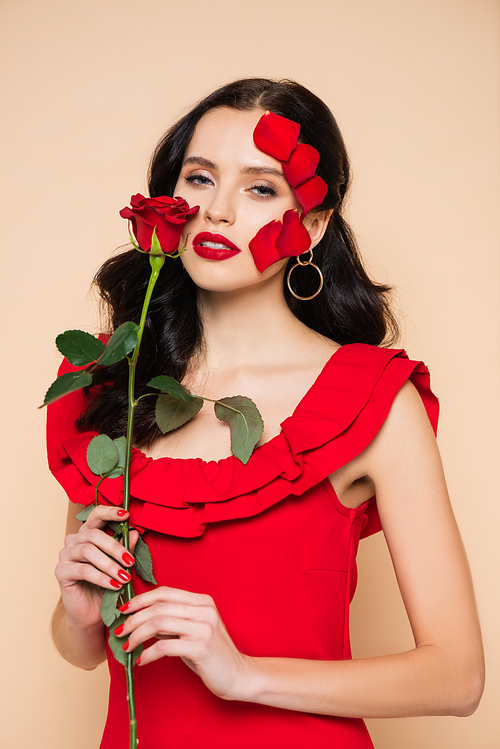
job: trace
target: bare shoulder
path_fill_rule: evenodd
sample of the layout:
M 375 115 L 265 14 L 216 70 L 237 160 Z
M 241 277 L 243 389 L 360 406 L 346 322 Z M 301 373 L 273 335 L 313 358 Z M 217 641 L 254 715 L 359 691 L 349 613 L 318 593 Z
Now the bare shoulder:
M 330 480 L 341 502 L 348 507 L 357 507 L 379 491 L 382 483 L 388 474 L 398 475 L 397 463 L 401 468 L 411 455 L 417 456 L 416 445 L 420 450 L 425 443 L 428 450 L 438 458 L 435 437 L 419 393 L 411 382 L 407 381 L 400 389 L 380 430 L 374 439 L 361 453 L 330 476 Z
M 376 486 L 385 481 L 387 473 L 398 476 L 411 469 L 416 470 L 425 468 L 434 474 L 442 472 L 441 463 L 434 433 L 421 398 L 413 384 L 408 380 L 400 389 L 382 426 L 375 438 L 365 451 L 363 463 L 367 473 L 373 480 Z

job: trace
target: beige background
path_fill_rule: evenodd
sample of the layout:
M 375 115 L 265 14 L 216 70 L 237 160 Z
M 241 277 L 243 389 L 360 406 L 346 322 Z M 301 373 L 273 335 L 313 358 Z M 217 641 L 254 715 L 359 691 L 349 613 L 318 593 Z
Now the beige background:
M 431 718 L 368 721 L 377 749 L 492 749 L 500 745 L 498 698 L 500 692 L 498 527 L 499 361 L 498 144 L 498 4 L 492 0 L 310 0 L 254 0 L 240 4 L 231 0 L 149 1 L 142 6 L 131 0 L 2 0 L 0 7 L 2 91 L 2 283 L 2 407 L 0 419 L 4 466 L 2 525 L 2 692 L 1 746 L 7 749 L 90 749 L 98 744 L 105 712 L 106 668 L 88 674 L 73 668 L 56 655 L 48 635 L 48 621 L 58 595 L 53 570 L 64 533 L 66 497 L 45 468 L 44 414 L 36 409 L 55 374 L 59 358 L 52 341 L 58 333 L 73 326 L 95 331 L 99 323 L 87 290 L 95 269 L 128 236 L 118 213 L 133 193 L 143 190 L 148 157 L 162 131 L 192 102 L 226 80 L 247 75 L 285 76 L 299 80 L 325 99 L 336 115 L 352 155 L 355 177 L 350 213 L 369 267 L 377 278 L 398 286 L 397 302 L 404 321 L 404 343 L 412 357 L 426 359 L 442 404 L 440 442 L 454 504 L 475 578 L 488 662 L 488 684 L 481 706 L 471 719 Z M 353 606 L 354 655 L 386 653 L 412 646 L 411 636 L 381 534 L 361 544 L 361 583 Z

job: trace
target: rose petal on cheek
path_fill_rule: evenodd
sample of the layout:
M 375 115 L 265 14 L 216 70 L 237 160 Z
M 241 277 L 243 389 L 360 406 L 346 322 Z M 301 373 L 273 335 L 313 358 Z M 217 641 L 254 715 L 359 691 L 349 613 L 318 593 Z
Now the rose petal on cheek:
M 259 120 L 254 130 L 253 135 L 254 142 L 257 148 L 272 157 L 280 161 L 288 161 L 292 152 L 297 144 L 300 131 L 300 124 L 271 112 L 266 112 Z
M 283 226 L 281 231 L 275 242 L 280 258 L 296 256 L 303 254 L 309 249 L 311 243 L 311 239 L 308 232 L 301 222 L 300 218 L 296 210 L 287 210 L 283 217 Z
M 249 244 L 249 248 L 254 260 L 257 270 L 261 273 L 268 267 L 281 259 L 275 244 L 282 228 L 281 221 L 274 220 L 263 226 L 251 240 Z
M 292 153 L 288 161 L 282 163 L 282 168 L 285 176 L 290 185 L 294 188 L 310 179 L 314 177 L 319 161 L 319 153 L 314 147 L 307 144 L 298 144 Z
M 295 196 L 303 209 L 303 218 L 311 210 L 321 204 L 326 196 L 328 191 L 327 185 L 322 178 L 316 175 L 303 184 L 293 189 Z

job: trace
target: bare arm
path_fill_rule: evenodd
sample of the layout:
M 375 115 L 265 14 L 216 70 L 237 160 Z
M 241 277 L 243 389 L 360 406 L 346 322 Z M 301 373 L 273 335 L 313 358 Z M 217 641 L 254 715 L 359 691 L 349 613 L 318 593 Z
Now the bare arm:
M 124 520 L 123 509 L 112 507 L 100 507 L 93 511 L 84 525 L 74 517 L 83 507 L 70 503 L 68 509 L 67 534 L 55 573 L 61 589 L 61 597 L 52 616 L 52 636 L 57 649 L 66 660 L 83 669 L 91 670 L 105 659 L 105 629 L 100 614 L 102 588 L 119 589 L 130 577 L 126 570 L 133 562 L 133 558 L 124 557 L 125 550 L 119 543 L 102 530 L 108 520 Z M 133 533 L 132 541 L 137 537 Z
M 467 715 L 474 711 L 482 693 L 484 673 L 481 639 L 469 568 L 450 505 L 435 439 L 420 398 L 411 384 L 403 386 L 382 429 L 360 459 L 361 476 L 367 475 L 376 487 L 380 515 L 415 640 L 415 648 L 405 653 L 348 661 L 318 661 L 244 656 L 236 650 L 211 598 L 163 587 L 135 597 L 129 607 L 131 615 L 120 634 L 129 640 L 128 651 L 152 637 L 162 637 L 142 652 L 141 666 L 164 656 L 181 656 L 213 692 L 224 699 L 248 701 L 301 711 L 350 717 L 395 717 L 448 714 Z
M 354 717 L 395 717 L 448 714 L 467 715 L 474 711 L 482 694 L 484 675 L 482 645 L 469 567 L 449 501 L 437 446 L 421 400 L 411 384 L 406 384 L 398 395 L 389 416 L 377 437 L 365 452 L 362 459 L 367 474 L 375 484 L 379 512 L 400 588 L 415 639 L 415 649 L 399 654 L 359 660 L 328 663 L 274 659 L 256 659 L 250 666 L 250 692 L 246 698 L 261 703 L 300 710 Z

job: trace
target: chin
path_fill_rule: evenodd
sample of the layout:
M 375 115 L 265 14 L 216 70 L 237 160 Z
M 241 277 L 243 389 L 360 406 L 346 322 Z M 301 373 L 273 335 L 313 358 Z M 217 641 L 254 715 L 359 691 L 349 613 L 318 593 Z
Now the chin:
M 279 274 L 286 262 L 271 266 L 262 273 L 258 271 L 253 262 L 244 264 L 240 263 L 238 268 L 228 260 L 217 262 L 202 260 L 198 263 L 197 258 L 186 257 L 182 254 L 181 258 L 185 269 L 195 284 L 201 291 L 226 293 L 240 291 L 259 286 L 263 282 Z

